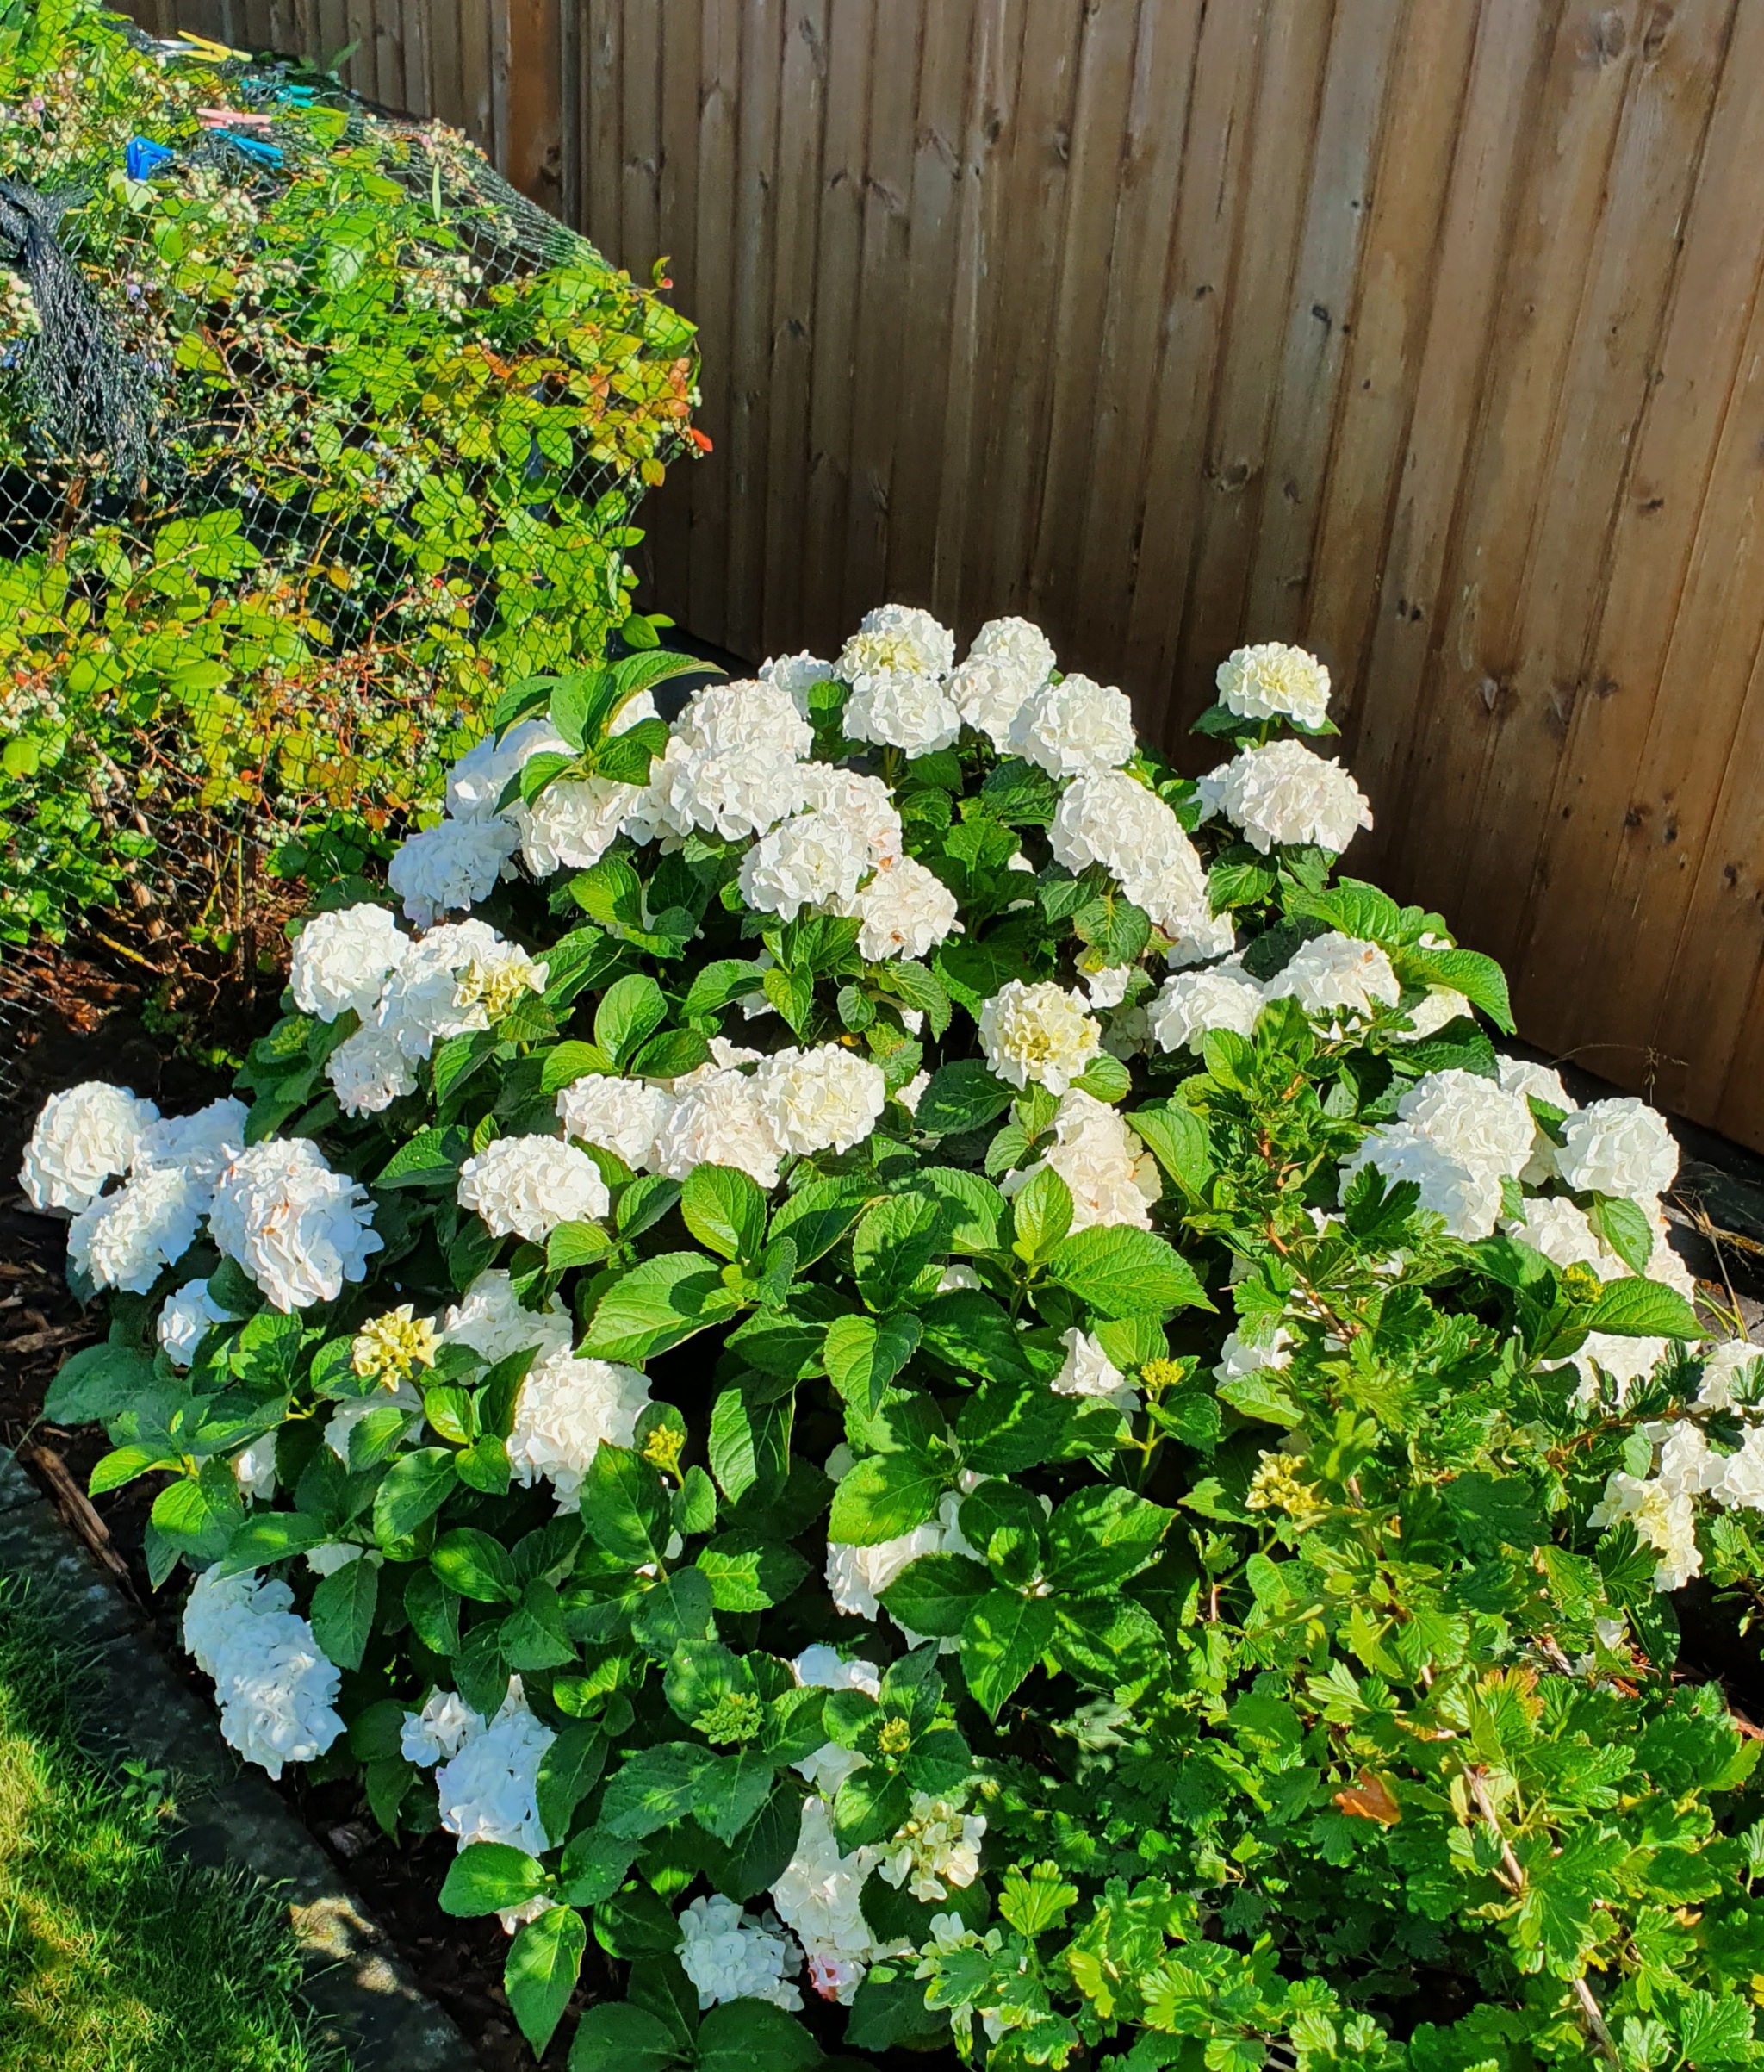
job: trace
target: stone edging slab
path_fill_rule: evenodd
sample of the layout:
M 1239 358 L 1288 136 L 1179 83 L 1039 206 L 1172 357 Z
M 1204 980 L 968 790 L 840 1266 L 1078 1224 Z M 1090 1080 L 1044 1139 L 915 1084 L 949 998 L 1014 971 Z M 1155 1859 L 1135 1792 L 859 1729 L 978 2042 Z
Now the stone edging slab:
M 478 2061 L 448 2015 L 420 1991 L 381 1929 L 266 1779 L 245 1769 L 220 1738 L 214 1713 L 191 1695 L 134 1610 L 71 1539 L 56 1513 L 9 1454 L 0 1451 L 0 1574 L 28 1580 L 33 1599 L 47 1608 L 69 1641 L 93 1657 L 93 1724 L 122 1755 L 170 1771 L 188 1791 L 190 1823 L 179 1831 L 177 1845 L 195 1861 L 241 1867 L 286 1895 L 291 1925 L 307 1966 L 307 1996 L 359 2072 L 476 2072 Z

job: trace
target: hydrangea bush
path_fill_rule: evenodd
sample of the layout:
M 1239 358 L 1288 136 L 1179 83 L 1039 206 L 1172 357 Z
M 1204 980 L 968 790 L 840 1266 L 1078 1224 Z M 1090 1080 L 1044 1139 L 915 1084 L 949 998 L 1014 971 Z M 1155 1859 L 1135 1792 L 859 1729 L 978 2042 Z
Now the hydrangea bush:
M 537 2050 L 563 2018 L 590 1934 L 629 1981 L 575 2024 L 575 2071 L 780 2066 L 940 2043 L 991 2067 L 1512 2069 L 1597 2057 L 1635 2069 L 1748 2063 L 1764 1946 L 1756 1743 L 1716 1678 L 1755 1656 L 1741 1634 L 1764 1582 L 1764 1381 L 1748 1347 L 1700 1316 L 1660 1214 L 1677 1154 L 1661 1117 L 1629 1098 L 1577 1108 L 1553 1072 L 1502 1055 L 1504 980 L 1440 919 L 1332 871 L 1369 811 L 1327 747 L 1327 675 L 1293 649 L 1240 650 L 1202 726 L 1230 753 L 1194 783 L 1140 746 L 1122 693 L 1070 675 L 1022 621 L 988 625 L 965 659 L 924 612 L 885 607 L 829 663 L 795 656 L 657 715 L 662 656 L 516 685 L 391 867 L 388 903 L 323 899 L 296 939 L 284 1017 L 252 1054 L 238 1099 L 175 1121 L 113 1086 L 78 1087 L 45 1109 L 22 1176 L 33 1202 L 66 1215 L 76 1285 L 110 1290 L 111 1339 L 66 1364 L 49 1413 L 109 1424 L 95 1491 L 159 1474 L 146 1551 L 156 1579 L 195 1571 L 183 1630 L 246 1757 L 353 1776 L 384 1827 L 457 1837 L 444 1906 L 503 1919 L 512 2007 Z M 1677 1607 L 1692 1581 L 1730 1663 L 1680 1652 Z

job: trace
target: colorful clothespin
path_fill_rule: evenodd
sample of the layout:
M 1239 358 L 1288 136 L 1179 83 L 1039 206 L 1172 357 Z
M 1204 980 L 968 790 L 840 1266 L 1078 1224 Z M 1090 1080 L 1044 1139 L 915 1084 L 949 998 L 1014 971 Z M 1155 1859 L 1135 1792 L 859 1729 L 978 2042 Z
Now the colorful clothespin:
M 239 110 L 228 108 L 201 108 L 196 110 L 197 119 L 203 127 L 213 129 L 224 129 L 238 128 L 269 128 L 274 119 L 269 112 Z
M 135 135 L 128 140 L 125 151 L 125 169 L 127 176 L 132 181 L 145 182 L 159 167 L 171 161 L 176 155 L 170 147 L 151 140 Z
M 280 165 L 283 162 L 284 154 L 279 147 L 259 138 L 229 129 L 214 129 L 209 133 L 222 140 L 243 154 L 266 165 Z
M 182 54 L 194 56 L 205 62 L 219 64 L 237 60 L 248 62 L 253 53 L 235 49 L 189 31 L 180 29 L 177 32 L 177 40 L 183 48 Z

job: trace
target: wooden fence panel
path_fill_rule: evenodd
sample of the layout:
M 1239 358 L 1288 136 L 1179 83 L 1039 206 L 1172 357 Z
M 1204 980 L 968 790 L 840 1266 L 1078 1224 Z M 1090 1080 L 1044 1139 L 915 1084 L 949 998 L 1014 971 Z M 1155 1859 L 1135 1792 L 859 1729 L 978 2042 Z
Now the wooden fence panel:
M 1691 1115 L 1764 1146 L 1764 11 L 1741 0 L 136 0 L 146 23 L 333 59 L 357 90 L 468 128 L 517 180 L 640 277 L 662 257 L 703 334 L 707 462 L 675 470 L 650 515 L 649 600 L 742 655 L 829 649 L 866 607 L 891 597 L 929 605 L 968 636 L 984 617 L 1022 610 L 1044 623 L 1067 665 L 1124 684 L 1151 733 L 1190 768 L 1206 757 L 1185 735 L 1222 654 L 1239 640 L 1284 637 L 1312 644 L 1335 672 L 1347 759 L 1372 797 L 1378 825 L 1349 858 L 1509 962 L 1525 1034 Z

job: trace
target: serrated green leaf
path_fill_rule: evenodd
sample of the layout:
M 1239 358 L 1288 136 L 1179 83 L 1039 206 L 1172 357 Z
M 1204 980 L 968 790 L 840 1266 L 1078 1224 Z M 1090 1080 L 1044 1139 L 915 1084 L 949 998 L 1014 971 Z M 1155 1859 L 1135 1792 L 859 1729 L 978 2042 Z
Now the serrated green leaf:
M 914 1118 L 916 1128 L 923 1134 L 935 1136 L 962 1134 L 982 1128 L 1003 1112 L 1010 1104 L 1013 1091 L 980 1060 L 962 1060 L 938 1067 L 921 1097 Z
M 451 1862 L 439 1895 L 441 1910 L 453 1916 L 472 1918 L 523 1905 L 544 1890 L 549 1879 L 537 1859 L 511 1845 L 475 1841 L 460 1851 Z
M 1186 1260 L 1154 1233 L 1124 1225 L 1094 1225 L 1065 1238 L 1045 1267 L 1048 1278 L 1070 1290 L 1101 1316 L 1111 1317 L 1166 1314 L 1183 1307 L 1214 1308 Z
M 680 1213 L 693 1237 L 724 1260 L 748 1261 L 757 1258 L 765 1237 L 767 1210 L 764 1194 L 748 1174 L 731 1167 L 706 1164 L 694 1167 L 686 1179 L 680 1201 Z
M 377 1602 L 380 1573 L 377 1565 L 364 1554 L 322 1578 L 316 1586 L 308 1615 L 314 1639 L 322 1652 L 340 1669 L 351 1671 L 360 1669 L 372 1630 Z
M 991 1590 L 968 1609 L 962 1629 L 960 1648 L 964 1674 L 975 1700 L 993 1720 L 1047 1650 L 1053 1636 L 1055 1607 L 1050 1599 L 1022 1596 L 1013 1590 Z
M 444 1448 L 424 1448 L 405 1454 L 392 1465 L 376 1495 L 373 1510 L 374 1532 L 382 1546 L 390 1550 L 392 1543 L 407 1538 L 438 1510 L 457 1483 L 453 1454 Z
M 511 1944 L 505 1966 L 505 1987 L 510 2007 L 534 2053 L 543 2055 L 564 2013 L 576 1982 L 586 1946 L 587 1932 L 581 1916 L 570 1906 L 553 1906 L 521 1926 Z
M 869 1546 L 908 1533 L 934 1513 L 948 1478 L 944 1465 L 929 1454 L 909 1451 L 872 1456 L 856 1464 L 842 1480 L 835 1492 L 828 1529 L 830 1542 Z
M 1637 1277 L 1622 1279 L 1607 1284 L 1580 1319 L 1589 1331 L 1641 1337 L 1667 1337 L 1691 1341 L 1705 1336 L 1706 1329 L 1683 1294 L 1661 1283 Z
M 993 1587 L 987 1570 L 966 1557 L 949 1552 L 935 1552 L 916 1558 L 880 1595 L 880 1601 L 892 1617 L 909 1631 L 940 1639 L 959 1637 L 968 1613 Z
M 601 1297 L 580 1350 L 582 1356 L 641 1363 L 738 1312 L 744 1300 L 724 1285 L 717 1263 L 702 1253 L 668 1253 L 643 1260 L 613 1284 Z

